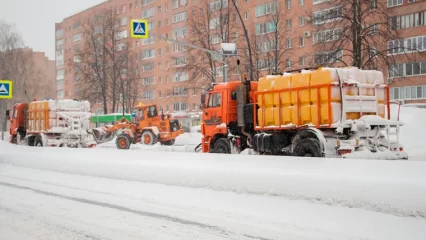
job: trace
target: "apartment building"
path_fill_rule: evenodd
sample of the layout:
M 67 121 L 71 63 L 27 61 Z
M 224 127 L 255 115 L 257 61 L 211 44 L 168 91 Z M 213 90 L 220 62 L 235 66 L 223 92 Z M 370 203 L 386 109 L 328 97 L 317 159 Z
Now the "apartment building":
M 74 69 L 66 62 L 74 58 L 75 49 L 82 43 L 82 35 L 80 26 L 76 24 L 77 20 L 92 15 L 100 9 L 113 9 L 120 20 L 117 32 L 128 45 L 140 53 L 143 60 L 140 99 L 143 103 L 156 103 L 166 112 L 198 112 L 201 92 L 209 82 L 204 74 L 196 77 L 189 71 L 182 70 L 193 53 L 184 45 L 165 41 L 155 36 L 159 35 L 185 42 L 189 40 L 194 33 L 192 22 L 197 11 L 201 8 L 209 9 L 212 13 L 208 26 L 212 31 L 221 26 L 217 10 L 229 7 L 231 11 L 230 18 L 235 24 L 232 33 L 231 41 L 236 42 L 239 49 L 240 58 L 247 53 L 244 35 L 239 19 L 230 0 L 119 0 L 110 0 L 71 16 L 56 24 L 56 56 L 57 98 L 72 98 L 76 95 Z M 319 30 L 318 26 L 324 25 L 324 16 L 327 15 L 328 20 L 338 20 L 339 10 L 330 5 L 327 0 L 281 0 L 277 1 L 249 0 L 237 0 L 237 5 L 245 25 L 251 35 L 255 37 L 255 51 L 260 53 L 254 64 L 259 71 L 259 77 L 271 72 L 274 55 L 269 55 L 277 45 L 280 50 L 279 59 L 283 64 L 277 69 L 283 71 L 331 63 L 335 59 L 342 59 L 346 53 L 342 50 L 325 51 L 318 43 L 332 42 L 338 39 L 340 33 L 338 28 Z M 392 9 L 393 16 L 390 21 L 395 23 L 402 39 L 394 39 L 406 45 L 404 53 L 390 51 L 389 56 L 396 56 L 395 67 L 382 69 L 392 86 L 391 98 L 408 102 L 422 102 L 426 93 L 426 57 L 419 53 L 426 49 L 426 27 L 425 23 L 426 13 L 426 5 L 424 1 L 406 0 L 372 0 L 371 10 L 373 12 L 378 2 L 385 4 L 386 8 Z M 149 31 L 154 35 L 147 39 L 131 39 L 129 23 L 132 18 L 149 20 Z M 236 57 L 230 57 L 229 62 L 229 81 L 239 79 L 235 66 Z M 209 40 L 214 49 L 218 49 L 221 39 L 212 35 Z M 215 81 L 223 81 L 223 72 L 218 67 Z M 279 33 L 279 41 L 275 42 L 267 36 Z M 277 11 L 276 18 L 270 16 Z M 389 41 L 388 46 L 396 43 Z M 100 108 L 93 111 L 102 112 Z M 412 49 L 411 53 L 406 49 Z

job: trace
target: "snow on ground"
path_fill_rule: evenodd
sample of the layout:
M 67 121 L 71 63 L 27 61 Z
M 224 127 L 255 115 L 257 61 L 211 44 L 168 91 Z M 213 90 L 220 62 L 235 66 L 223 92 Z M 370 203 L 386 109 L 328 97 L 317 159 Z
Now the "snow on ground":
M 132 145 L 130 150 L 117 150 L 114 141 L 99 145 L 95 149 L 38 148 L 8 144 L 8 132 L 0 143 L 0 239 L 217 239 L 423 239 L 426 234 L 426 161 L 388 161 L 302 158 L 247 155 L 194 154 L 194 147 L 201 141 L 201 134 L 195 131 L 178 136 L 174 146 L 147 146 L 140 144 Z M 409 154 L 410 160 L 426 160 L 426 138 L 420 134 L 426 132 L 426 126 L 418 119 L 426 119 L 426 110 L 402 107 L 401 119 L 405 124 L 401 129 L 400 140 Z
M 400 130 L 400 143 L 404 146 L 404 150 L 407 151 L 410 160 L 426 160 L 426 122 L 422 121 L 426 120 L 426 109 L 422 108 L 404 107 L 400 107 L 400 119 L 404 124 Z M 394 106 L 390 113 L 397 109 Z
M 163 239 L 387 239 L 424 239 L 426 229 L 426 161 L 371 161 L 334 159 L 292 158 L 255 156 L 204 154 L 173 152 L 131 151 L 103 148 L 90 149 L 38 148 L 11 145 L 2 141 L 0 148 L 0 234 L 7 234 L 6 239 Z

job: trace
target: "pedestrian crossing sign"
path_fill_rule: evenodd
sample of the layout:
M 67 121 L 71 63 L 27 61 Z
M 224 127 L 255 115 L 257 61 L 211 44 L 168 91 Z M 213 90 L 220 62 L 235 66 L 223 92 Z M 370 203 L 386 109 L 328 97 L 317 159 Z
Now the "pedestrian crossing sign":
M 0 80 L 0 99 L 7 99 L 12 98 L 13 89 L 12 88 L 12 81 L 10 80 Z
M 131 34 L 132 38 L 147 38 L 149 37 L 148 30 L 148 24 L 147 20 L 136 19 L 132 19 L 134 20 L 131 20 Z

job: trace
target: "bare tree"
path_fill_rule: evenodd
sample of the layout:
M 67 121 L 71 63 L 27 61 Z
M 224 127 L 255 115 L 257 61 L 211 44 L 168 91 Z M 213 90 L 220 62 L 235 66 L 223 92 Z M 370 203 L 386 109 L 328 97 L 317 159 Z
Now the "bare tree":
M 253 75 L 255 79 L 259 79 L 264 71 L 268 74 L 279 73 L 288 68 L 286 60 L 291 57 L 292 37 L 291 24 L 292 26 L 291 18 L 286 19 L 282 16 L 289 16 L 291 13 L 286 10 L 283 5 L 278 3 L 278 1 L 273 1 L 266 4 L 265 8 L 259 11 L 259 16 L 264 16 L 262 22 L 258 23 L 251 23 L 250 28 L 249 35 L 252 46 L 252 59 L 256 64 L 256 68 L 253 69 Z M 245 59 L 250 58 L 246 50 Z
M 116 60 L 114 65 L 119 75 L 118 83 L 119 85 L 119 92 L 121 96 L 120 101 L 122 108 L 123 113 L 131 111 L 136 104 L 136 102 L 140 94 L 139 94 L 141 83 L 142 66 L 142 62 L 139 56 L 136 52 L 132 52 L 125 44 L 120 50 L 116 56 Z
M 235 37 L 231 34 L 236 31 L 237 25 L 235 16 L 233 13 L 233 7 L 229 6 L 227 0 L 219 0 L 212 2 L 208 0 L 204 0 L 198 5 L 193 7 L 191 17 L 188 25 L 190 33 L 189 43 L 196 45 L 209 50 L 215 51 L 219 50 L 219 43 L 225 43 L 232 42 Z M 187 52 L 185 67 L 181 67 L 178 71 L 186 71 L 191 72 L 191 79 L 205 79 L 203 85 L 217 81 L 217 77 L 225 74 L 225 68 L 223 68 L 223 62 L 224 60 L 220 54 L 214 54 L 198 49 L 188 47 Z M 174 62 L 177 66 L 181 64 L 180 58 L 174 58 Z
M 336 65 L 355 66 L 362 69 L 386 69 L 394 63 L 395 59 L 387 54 L 396 47 L 387 45 L 390 40 L 398 39 L 398 33 L 389 20 L 392 15 L 392 10 L 386 7 L 386 1 L 376 0 L 331 0 L 324 4 L 328 6 L 321 10 L 313 13 L 312 22 L 316 31 L 313 36 L 314 47 L 318 52 L 313 56 L 315 65 Z M 396 46 L 399 48 L 404 46 Z
M 110 9 L 105 9 L 81 21 L 83 43 L 81 47 L 74 52 L 77 59 L 73 59 L 70 63 L 75 68 L 76 76 L 79 79 L 80 97 L 96 102 L 100 99 L 103 105 L 103 109 L 105 114 L 110 110 L 117 113 L 120 102 L 124 112 L 128 108 L 126 105 L 126 88 L 129 84 L 126 83 L 130 55 L 133 54 L 127 45 L 128 43 L 118 32 L 118 28 L 121 24 L 114 11 Z
M 41 69 L 36 68 L 33 58 L 33 54 L 31 50 L 26 47 L 20 34 L 14 31 L 13 26 L 0 20 L 0 79 L 8 79 L 12 80 L 14 85 L 12 103 L 21 102 L 26 102 L 31 101 L 33 97 L 40 96 L 43 92 L 43 88 L 41 87 L 43 75 L 41 73 Z

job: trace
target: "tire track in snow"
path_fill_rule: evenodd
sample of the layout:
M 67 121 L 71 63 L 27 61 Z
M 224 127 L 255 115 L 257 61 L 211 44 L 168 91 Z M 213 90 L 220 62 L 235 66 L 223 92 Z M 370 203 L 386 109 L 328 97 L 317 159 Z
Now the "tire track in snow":
M 72 197 L 54 193 L 40 190 L 33 188 L 28 187 L 4 182 L 0 182 L 0 185 L 7 187 L 32 191 L 39 194 L 50 196 L 73 201 L 81 203 L 86 204 L 113 209 L 126 212 L 131 213 L 142 216 L 154 218 L 173 222 L 181 224 L 193 226 L 214 231 L 220 233 L 224 237 L 232 235 L 239 235 L 239 234 L 228 231 L 221 228 L 217 226 L 205 224 L 193 221 L 161 214 L 143 211 L 133 209 L 113 204 L 85 199 L 81 198 Z M 252 239 L 267 240 L 274 240 L 265 238 L 243 234 L 241 236 L 248 237 Z

